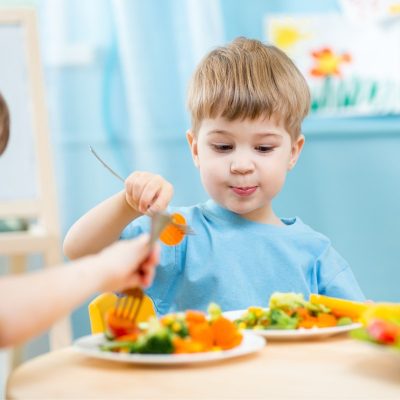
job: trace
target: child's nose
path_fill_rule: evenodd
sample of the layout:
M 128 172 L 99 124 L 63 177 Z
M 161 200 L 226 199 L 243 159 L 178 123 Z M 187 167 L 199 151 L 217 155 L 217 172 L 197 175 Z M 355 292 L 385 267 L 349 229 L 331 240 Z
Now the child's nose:
M 254 163 L 249 159 L 243 158 L 239 158 L 234 160 L 231 162 L 231 173 L 236 174 L 246 174 L 250 173 L 254 171 Z

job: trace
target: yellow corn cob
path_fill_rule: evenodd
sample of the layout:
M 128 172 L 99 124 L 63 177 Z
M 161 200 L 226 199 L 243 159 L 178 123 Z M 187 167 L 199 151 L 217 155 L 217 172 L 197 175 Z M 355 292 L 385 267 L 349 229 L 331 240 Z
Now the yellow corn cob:
M 331 309 L 332 312 L 338 316 L 346 316 L 356 320 L 358 320 L 360 317 L 370 306 L 369 304 L 365 303 L 358 302 L 320 295 L 314 294 L 310 294 L 310 302 L 316 304 L 321 304 Z

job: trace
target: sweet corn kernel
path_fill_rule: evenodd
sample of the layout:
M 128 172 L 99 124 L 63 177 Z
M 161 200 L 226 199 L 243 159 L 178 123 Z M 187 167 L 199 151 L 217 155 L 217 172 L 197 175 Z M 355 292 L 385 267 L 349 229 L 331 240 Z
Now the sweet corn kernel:
M 262 313 L 262 309 L 259 307 L 255 307 L 253 306 L 248 308 L 248 312 L 253 313 L 257 315 L 257 314 L 260 310 Z
M 181 330 L 181 324 L 178 322 L 174 322 L 172 325 L 172 330 L 175 332 L 177 332 Z
M 163 324 L 163 325 L 167 326 L 171 324 L 172 322 L 173 324 L 174 318 L 172 316 L 168 315 L 166 316 L 164 316 L 161 320 L 161 321 Z
M 247 325 L 246 327 L 246 323 L 242 322 L 241 321 L 238 325 L 238 328 L 241 329 L 246 329 Z
M 255 309 L 254 313 L 257 318 L 261 317 L 263 313 L 263 310 L 261 308 L 256 310 Z

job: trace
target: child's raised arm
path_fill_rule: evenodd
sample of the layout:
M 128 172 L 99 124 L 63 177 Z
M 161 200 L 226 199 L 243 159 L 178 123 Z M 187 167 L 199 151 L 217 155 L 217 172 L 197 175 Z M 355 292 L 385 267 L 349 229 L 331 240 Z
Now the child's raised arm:
M 149 215 L 158 211 L 162 211 L 166 209 L 173 195 L 173 186 L 161 176 L 147 172 L 133 172 L 125 181 L 125 190 L 120 192 L 101 203 L 80 218 L 69 230 L 64 241 L 64 252 L 67 257 L 74 259 L 89 254 L 95 253 L 117 240 L 120 236 L 124 228 L 133 220 L 144 214 Z

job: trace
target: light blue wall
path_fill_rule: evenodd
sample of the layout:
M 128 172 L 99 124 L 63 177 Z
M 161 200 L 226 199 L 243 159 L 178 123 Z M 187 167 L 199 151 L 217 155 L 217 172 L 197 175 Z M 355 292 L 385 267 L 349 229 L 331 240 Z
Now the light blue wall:
M 55 71 L 50 68 L 47 72 L 47 80 L 53 107 L 60 118 L 52 121 L 63 232 L 84 212 L 121 188 L 118 182 L 99 166 L 88 150 L 89 143 L 124 175 L 136 168 L 148 169 L 161 173 L 175 185 L 174 205 L 181 205 L 199 202 L 206 198 L 196 171 L 191 162 L 184 136 L 189 121 L 184 108 L 182 81 L 176 72 L 180 70 L 167 55 L 177 52 L 172 38 L 163 32 L 169 29 L 168 17 L 171 10 L 163 6 L 155 13 L 147 15 L 153 29 L 149 48 L 164 50 L 144 52 L 142 69 L 151 68 L 155 80 L 143 82 L 143 89 L 149 92 L 149 105 L 154 111 L 154 120 L 139 148 L 133 148 L 134 144 L 127 134 L 129 113 L 125 105 L 120 65 L 112 44 L 114 32 L 105 12 L 99 24 L 104 32 L 108 32 L 112 42 L 98 56 L 97 63 L 82 69 L 70 68 Z M 296 168 L 290 175 L 286 187 L 276 201 L 276 209 L 281 216 L 298 215 L 307 223 L 329 236 L 338 250 L 350 263 L 367 297 L 377 300 L 400 301 L 400 269 L 398 265 L 400 228 L 398 224 L 400 167 L 400 117 L 326 119 L 313 117 L 305 122 L 306 147 Z M 241 35 L 264 40 L 263 19 L 268 12 L 315 12 L 339 10 L 335 0 L 272 1 L 258 0 L 220 0 L 226 42 Z M 75 337 L 89 332 L 86 304 L 74 313 Z M 69 15 L 79 21 L 79 2 L 76 2 L 75 15 Z M 185 33 L 183 29 L 177 39 L 185 44 Z M 157 167 L 151 163 L 151 156 L 158 160 Z M 145 1 L 140 7 L 147 7 L 152 1 Z M 99 0 L 106 10 L 108 2 Z M 175 11 L 179 2 L 171 1 Z M 141 161 L 131 155 L 139 153 Z M 58 92 L 50 93 L 55 86 Z

